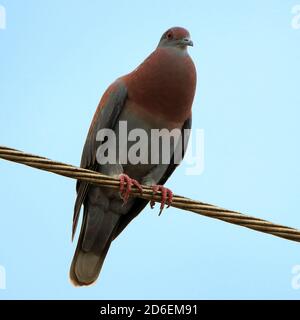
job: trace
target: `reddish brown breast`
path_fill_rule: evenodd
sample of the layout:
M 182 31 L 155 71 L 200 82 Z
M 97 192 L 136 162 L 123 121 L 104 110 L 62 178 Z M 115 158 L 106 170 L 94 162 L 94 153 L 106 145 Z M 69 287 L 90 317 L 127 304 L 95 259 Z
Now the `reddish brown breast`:
M 189 55 L 172 48 L 158 48 L 135 70 L 122 78 L 128 89 L 128 99 L 141 109 L 142 112 L 151 113 L 170 121 L 181 122 L 185 121 L 190 115 L 196 87 L 196 70 L 193 62 Z

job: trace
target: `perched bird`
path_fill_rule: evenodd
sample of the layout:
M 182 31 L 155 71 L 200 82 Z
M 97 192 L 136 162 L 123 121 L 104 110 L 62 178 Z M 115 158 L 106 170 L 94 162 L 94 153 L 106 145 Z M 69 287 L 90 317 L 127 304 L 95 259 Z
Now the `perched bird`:
M 111 243 L 124 229 L 133 218 L 147 205 L 148 201 L 134 197 L 129 197 L 132 185 L 136 186 L 142 191 L 141 184 L 152 186 L 154 193 L 160 190 L 162 194 L 162 200 L 161 209 L 172 201 L 172 192 L 163 186 L 178 164 L 174 162 L 174 152 L 170 156 L 169 163 L 141 163 L 135 164 L 129 163 L 123 164 L 117 159 L 116 163 L 110 164 L 99 164 L 96 155 L 100 143 L 96 138 L 98 131 L 104 128 L 108 128 L 114 130 L 118 141 L 118 124 L 122 121 L 126 121 L 128 130 L 139 128 L 150 134 L 152 129 L 178 129 L 183 130 L 191 127 L 191 111 L 196 85 L 196 70 L 194 64 L 187 51 L 187 46 L 194 46 L 189 33 L 186 29 L 179 27 L 173 27 L 163 34 L 155 51 L 137 68 L 132 72 L 119 78 L 109 86 L 101 99 L 91 124 L 84 147 L 81 162 L 81 167 L 97 171 L 120 179 L 120 194 L 109 188 L 90 185 L 85 182 L 77 181 L 77 197 L 74 210 L 73 225 L 73 238 L 77 226 L 81 206 L 84 205 L 83 220 L 77 246 L 70 269 L 70 278 L 74 285 L 80 286 L 89 285 L 96 281 Z M 127 153 L 130 147 L 130 143 L 126 148 L 121 149 L 121 153 Z M 178 143 L 183 144 L 183 137 Z M 186 152 L 183 147 L 182 153 Z

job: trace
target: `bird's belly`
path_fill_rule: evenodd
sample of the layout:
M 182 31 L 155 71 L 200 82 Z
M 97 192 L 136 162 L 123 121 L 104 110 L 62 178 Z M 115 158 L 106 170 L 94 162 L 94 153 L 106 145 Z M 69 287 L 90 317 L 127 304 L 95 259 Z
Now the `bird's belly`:
M 136 112 L 136 108 L 132 108 L 127 105 L 124 108 L 114 129 L 116 135 L 118 159 L 121 162 L 124 172 L 135 179 L 140 180 L 148 174 L 156 165 L 169 164 L 174 150 L 174 139 L 168 137 L 170 130 L 177 129 L 181 134 L 181 124 L 176 125 L 176 124 L 167 125 L 156 118 L 149 115 Z M 164 138 L 157 138 L 161 133 Z

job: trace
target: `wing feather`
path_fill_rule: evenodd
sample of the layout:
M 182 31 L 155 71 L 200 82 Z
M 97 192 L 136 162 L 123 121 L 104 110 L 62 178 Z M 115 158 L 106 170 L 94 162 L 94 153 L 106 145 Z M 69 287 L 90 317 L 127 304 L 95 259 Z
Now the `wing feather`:
M 120 80 L 116 80 L 106 91 L 101 99 L 94 116 L 89 130 L 83 150 L 80 167 L 92 170 L 97 172 L 98 166 L 96 156 L 97 149 L 101 143 L 96 141 L 96 135 L 100 129 L 108 128 L 113 129 L 126 102 L 127 98 L 127 90 L 125 84 Z M 72 239 L 74 238 L 80 214 L 81 207 L 84 203 L 88 190 L 90 184 L 78 180 L 76 185 L 77 193 L 77 197 L 75 202 L 73 219 L 72 234 Z

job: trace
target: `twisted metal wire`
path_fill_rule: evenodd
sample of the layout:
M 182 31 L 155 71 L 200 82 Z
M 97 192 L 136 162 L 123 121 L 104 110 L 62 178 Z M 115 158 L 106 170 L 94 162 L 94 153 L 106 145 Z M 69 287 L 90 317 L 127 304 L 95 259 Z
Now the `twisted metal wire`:
M 197 201 L 174 194 L 171 206 L 196 213 L 205 216 L 252 229 L 290 240 L 300 242 L 300 230 L 273 223 L 265 220 L 243 214 L 239 212 L 225 209 L 211 204 Z M 10 161 L 26 165 L 35 168 L 78 180 L 86 181 L 88 183 L 116 189 L 118 189 L 120 184 L 119 180 L 100 173 L 59 162 L 53 161 L 44 157 L 33 155 L 17 150 L 2 146 L 0 146 L 0 158 Z M 161 192 L 157 192 L 154 196 L 153 191 L 149 186 L 143 186 L 143 195 L 134 185 L 132 188 L 132 195 L 148 200 L 154 199 L 157 203 L 161 201 Z

